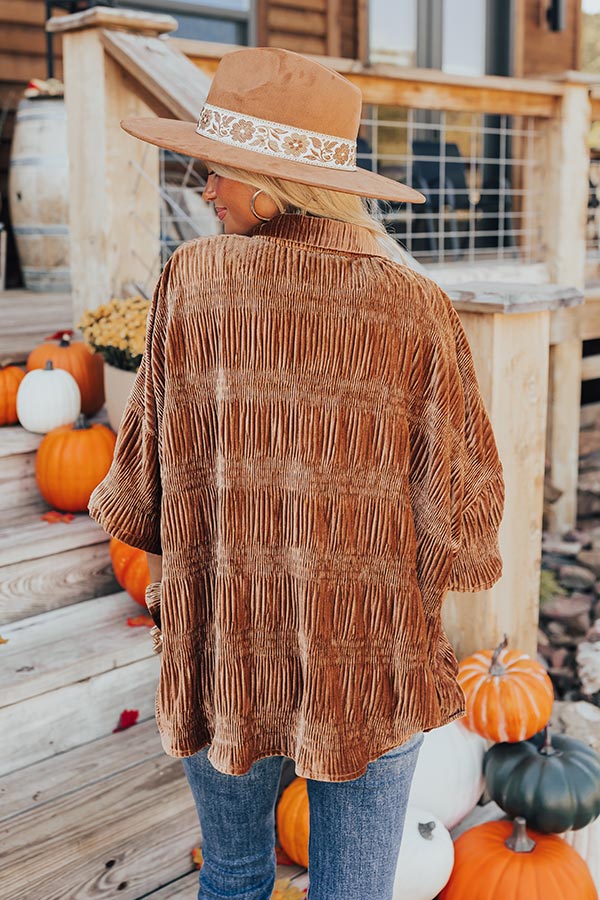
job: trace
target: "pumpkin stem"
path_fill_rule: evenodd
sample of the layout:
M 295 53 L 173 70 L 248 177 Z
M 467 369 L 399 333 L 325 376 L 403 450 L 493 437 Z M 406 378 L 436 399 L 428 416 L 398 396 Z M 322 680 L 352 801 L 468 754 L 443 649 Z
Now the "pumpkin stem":
M 54 368 L 53 363 L 51 359 L 48 359 L 44 367 L 44 370 L 51 370 Z
M 425 839 L 431 841 L 434 837 L 433 833 L 435 829 L 436 825 L 435 821 L 430 821 L 425 823 L 419 822 L 418 827 L 419 834 Z
M 489 670 L 490 674 L 495 675 L 504 675 L 506 670 L 503 665 L 497 662 L 500 654 L 508 645 L 508 636 L 505 632 L 503 641 L 497 646 L 493 653 Z
M 511 850 L 518 853 L 532 852 L 537 843 L 529 837 L 526 830 L 526 820 L 522 817 L 515 817 L 513 824 L 513 830 L 510 836 L 503 843 Z
M 77 417 L 75 421 L 73 426 L 73 430 L 78 430 L 89 429 L 92 427 L 90 423 L 87 419 L 84 413 L 80 412 Z
M 559 755 L 560 751 L 556 750 L 552 745 L 551 741 L 550 722 L 544 727 L 544 745 L 540 748 L 539 753 L 549 756 L 554 755 Z

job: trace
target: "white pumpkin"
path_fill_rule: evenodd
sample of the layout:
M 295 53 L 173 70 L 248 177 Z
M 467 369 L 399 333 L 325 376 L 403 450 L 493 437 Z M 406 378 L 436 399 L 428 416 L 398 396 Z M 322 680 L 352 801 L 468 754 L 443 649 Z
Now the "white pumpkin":
M 583 828 L 576 830 L 570 830 L 560 835 L 571 847 L 577 851 L 587 864 L 597 889 L 600 895 L 600 818 L 598 818 Z
M 408 806 L 394 883 L 393 900 L 434 900 L 450 878 L 454 863 L 454 844 L 448 831 L 437 817 L 431 813 L 416 807 Z
M 418 758 L 409 796 L 409 805 L 431 810 L 449 830 L 459 823 L 477 803 L 484 791 L 483 759 L 487 744 L 486 740 L 477 734 L 466 729 L 458 720 L 425 733 Z
M 81 409 L 81 394 L 76 379 L 66 370 L 54 368 L 49 359 L 44 369 L 34 369 L 27 373 L 19 385 L 16 400 L 17 416 L 21 425 L 28 431 L 45 434 L 55 428 L 75 421 Z

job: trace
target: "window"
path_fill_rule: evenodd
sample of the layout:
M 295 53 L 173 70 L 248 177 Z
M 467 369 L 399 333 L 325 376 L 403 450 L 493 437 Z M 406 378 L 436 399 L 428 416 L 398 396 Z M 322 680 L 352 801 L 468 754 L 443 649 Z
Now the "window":
M 171 34 L 175 37 L 213 42 L 236 44 L 242 46 L 255 44 L 254 27 L 254 8 L 255 0 L 202 0 L 198 2 L 191 0 L 115 0 L 115 6 L 171 15 L 178 21 L 179 28 Z

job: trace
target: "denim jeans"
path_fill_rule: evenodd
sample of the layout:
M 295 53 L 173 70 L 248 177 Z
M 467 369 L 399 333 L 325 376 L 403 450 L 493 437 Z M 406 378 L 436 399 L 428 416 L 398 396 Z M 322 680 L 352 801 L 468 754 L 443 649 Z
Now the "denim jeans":
M 358 778 L 343 782 L 327 782 L 307 779 L 310 815 L 308 900 L 391 900 L 410 787 L 424 734 L 419 732 L 402 745 L 394 748 L 368 764 L 367 771 Z M 199 900 L 269 900 L 274 886 L 276 869 L 275 846 L 275 808 L 284 756 L 271 756 L 256 761 L 246 775 L 234 776 L 218 772 L 207 759 L 208 746 L 181 761 L 196 804 L 203 837 L 203 864 L 199 874 Z

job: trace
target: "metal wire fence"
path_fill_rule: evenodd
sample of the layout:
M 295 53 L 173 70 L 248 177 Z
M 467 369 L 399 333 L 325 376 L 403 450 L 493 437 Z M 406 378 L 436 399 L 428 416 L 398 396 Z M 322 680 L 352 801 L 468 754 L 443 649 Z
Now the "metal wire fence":
M 539 177 L 538 129 L 533 117 L 431 111 L 385 106 L 366 106 L 358 140 L 357 165 L 414 186 L 427 197 L 424 205 L 381 203 L 381 213 L 388 230 L 404 248 L 423 264 L 507 260 L 529 263 L 538 261 L 542 239 L 542 205 L 538 200 L 544 184 Z M 160 206 L 160 257 L 155 270 L 149 272 L 145 290 L 150 292 L 161 268 L 179 244 L 197 236 L 219 233 L 222 227 L 210 207 L 201 198 L 205 183 L 196 160 L 161 149 L 158 191 Z M 138 178 L 148 178 L 142 167 L 134 166 Z

